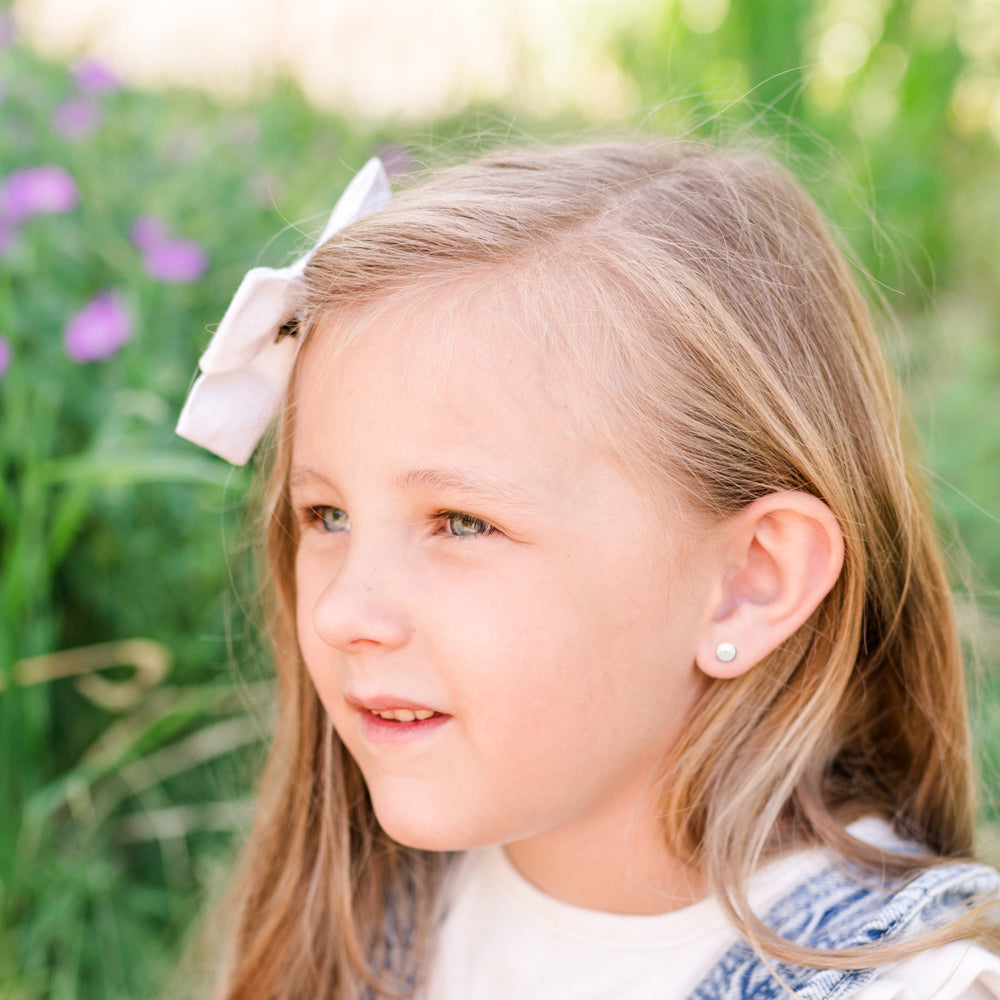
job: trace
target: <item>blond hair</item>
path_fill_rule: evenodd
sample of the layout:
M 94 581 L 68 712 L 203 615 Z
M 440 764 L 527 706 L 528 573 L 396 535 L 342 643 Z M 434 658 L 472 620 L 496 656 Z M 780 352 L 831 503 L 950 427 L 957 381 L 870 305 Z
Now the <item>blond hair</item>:
M 743 677 L 712 681 L 666 768 L 661 798 L 664 845 L 701 873 L 749 940 L 781 960 L 854 968 L 858 953 L 814 953 L 776 937 L 749 911 L 746 880 L 764 858 L 804 843 L 825 844 L 849 859 L 898 874 L 972 852 L 973 814 L 970 744 L 961 658 L 949 589 L 922 484 L 905 452 L 898 391 L 884 363 L 865 301 L 815 205 L 784 170 L 757 152 L 735 153 L 684 142 L 606 144 L 502 152 L 441 172 L 335 236 L 317 252 L 306 270 L 301 330 L 316 337 L 319 324 L 430 289 L 500 278 L 512 297 L 589 321 L 545 324 L 543 349 L 570 358 L 602 402 L 600 419 L 643 480 L 681 486 L 691 503 L 712 517 L 725 517 L 774 490 L 802 490 L 822 499 L 838 518 L 847 542 L 843 572 L 806 626 Z M 286 492 L 293 405 L 278 436 L 268 499 L 268 575 L 272 589 L 272 632 L 281 690 L 280 715 L 237 899 L 239 907 L 221 996 L 234 1000 L 361 996 L 368 988 L 391 996 L 418 977 L 431 925 L 441 858 L 394 844 L 378 827 L 359 770 L 333 732 L 300 659 L 295 632 L 294 554 L 298 532 Z M 849 837 L 846 823 L 866 813 L 882 816 L 930 853 L 923 861 L 886 854 Z M 964 921 L 924 940 L 865 952 L 865 964 L 891 961 L 928 945 L 990 930 Z

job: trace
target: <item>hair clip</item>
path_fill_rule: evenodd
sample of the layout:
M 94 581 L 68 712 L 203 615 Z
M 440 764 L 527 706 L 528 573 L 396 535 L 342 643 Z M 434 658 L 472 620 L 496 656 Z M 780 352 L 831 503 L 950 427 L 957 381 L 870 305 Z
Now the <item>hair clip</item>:
M 298 331 L 297 312 L 301 300 L 299 279 L 316 248 L 342 228 L 384 206 L 390 198 L 388 178 L 381 162 L 374 157 L 359 171 L 336 204 L 316 245 L 296 262 L 284 268 L 255 267 L 245 275 L 199 363 L 201 371 L 188 396 L 177 423 L 176 433 L 236 465 L 244 465 L 281 406 L 304 334 Z

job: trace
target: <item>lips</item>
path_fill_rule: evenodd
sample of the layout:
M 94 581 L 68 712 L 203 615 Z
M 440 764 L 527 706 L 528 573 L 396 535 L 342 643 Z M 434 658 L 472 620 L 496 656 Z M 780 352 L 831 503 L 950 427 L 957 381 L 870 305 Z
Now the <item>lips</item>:
M 424 704 L 402 697 L 389 695 L 363 696 L 348 694 L 344 700 L 364 717 L 392 723 L 405 724 L 422 723 L 430 720 L 444 718 L 448 715 Z
M 369 709 L 372 714 L 385 720 L 407 723 L 415 721 L 423 721 L 441 714 L 429 709 L 393 708 L 395 709 L 382 710 L 378 711 Z
M 371 751 L 378 747 L 393 753 L 404 752 L 415 752 L 437 733 L 448 727 L 453 716 L 433 709 L 426 705 L 395 697 L 363 698 L 347 697 L 347 701 L 355 710 L 359 735 Z

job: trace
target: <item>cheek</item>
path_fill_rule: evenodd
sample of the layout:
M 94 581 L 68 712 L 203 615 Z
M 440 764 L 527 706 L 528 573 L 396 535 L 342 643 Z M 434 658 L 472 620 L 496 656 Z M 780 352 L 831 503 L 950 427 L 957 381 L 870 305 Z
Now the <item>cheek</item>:
M 522 565 L 516 575 L 495 578 L 464 589 L 458 602 L 441 602 L 434 620 L 426 622 L 440 652 L 451 646 L 446 660 L 463 664 L 457 679 L 482 706 L 517 705 L 519 713 L 540 714 L 551 713 L 553 722 L 562 716 L 583 718 L 620 699 L 627 677 L 658 675 L 666 682 L 667 667 L 662 626 L 667 613 L 646 590 L 635 586 L 628 573 L 589 572 L 582 559 L 566 556 L 553 572 L 550 566 L 536 571 Z
M 300 551 L 296 556 L 295 563 L 295 608 L 297 629 L 300 645 L 308 641 L 312 628 L 312 609 L 315 605 L 314 582 L 310 577 L 307 565 Z
M 299 647 L 308 673 L 324 705 L 329 709 L 330 703 L 324 680 L 324 671 L 320 670 L 324 659 L 324 650 L 329 651 L 317 633 L 314 618 L 314 612 L 322 590 L 322 584 L 317 574 L 300 552 L 297 556 L 295 566 L 296 602 L 296 628 Z

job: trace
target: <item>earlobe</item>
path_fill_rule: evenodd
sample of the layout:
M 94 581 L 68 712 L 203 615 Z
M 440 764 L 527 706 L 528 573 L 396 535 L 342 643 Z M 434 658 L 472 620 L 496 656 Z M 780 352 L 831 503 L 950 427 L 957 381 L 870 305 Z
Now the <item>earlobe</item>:
M 697 666 L 707 675 L 719 678 L 735 678 L 750 669 L 801 627 L 832 588 L 841 571 L 844 555 L 843 535 L 835 516 L 824 502 L 810 494 L 788 491 L 767 495 L 755 501 L 733 518 L 723 542 L 725 568 L 717 588 L 717 598 L 697 655 Z

